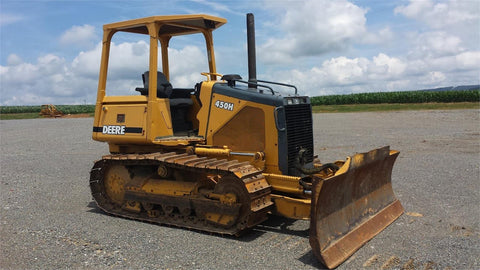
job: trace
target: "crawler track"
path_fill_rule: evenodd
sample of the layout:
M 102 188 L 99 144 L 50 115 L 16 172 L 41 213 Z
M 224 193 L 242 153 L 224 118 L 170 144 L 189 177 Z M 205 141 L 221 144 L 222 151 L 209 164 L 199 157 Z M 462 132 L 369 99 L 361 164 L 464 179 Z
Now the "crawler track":
M 273 204 L 270 198 L 270 187 L 261 172 L 247 162 L 241 163 L 237 161 L 221 160 L 182 153 L 184 154 L 170 153 L 132 154 L 117 154 L 105 156 L 94 164 L 90 175 L 90 184 L 92 195 L 99 208 L 110 214 L 127 218 L 199 230 L 224 234 L 238 235 L 243 231 L 264 221 L 268 212 Z M 168 168 L 172 173 L 169 181 L 180 181 L 205 187 L 202 192 L 197 189 L 187 195 L 177 196 L 155 193 L 145 193 L 142 187 L 152 176 L 135 176 L 140 173 L 144 174 L 153 168 Z M 236 193 L 236 202 L 227 202 L 212 198 L 211 193 L 219 194 Z M 107 171 L 117 169 L 119 175 L 123 175 L 123 181 L 116 181 Z M 219 221 L 226 216 L 233 217 L 230 222 L 214 222 L 217 216 Z M 155 179 L 152 181 L 162 181 L 162 179 Z

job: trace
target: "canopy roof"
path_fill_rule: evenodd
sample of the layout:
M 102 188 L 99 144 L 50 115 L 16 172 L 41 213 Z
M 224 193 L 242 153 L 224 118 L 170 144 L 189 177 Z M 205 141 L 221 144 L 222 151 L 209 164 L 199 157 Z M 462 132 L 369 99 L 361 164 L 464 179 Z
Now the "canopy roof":
M 212 30 L 221 26 L 227 22 L 227 19 L 201 14 L 196 14 L 194 15 L 178 15 L 156 16 L 149 17 L 113 23 L 104 25 L 104 30 L 129 32 L 143 34 L 148 34 L 147 25 L 153 23 L 160 24 L 159 36 L 172 36 L 196 33 L 201 33 L 206 30 Z

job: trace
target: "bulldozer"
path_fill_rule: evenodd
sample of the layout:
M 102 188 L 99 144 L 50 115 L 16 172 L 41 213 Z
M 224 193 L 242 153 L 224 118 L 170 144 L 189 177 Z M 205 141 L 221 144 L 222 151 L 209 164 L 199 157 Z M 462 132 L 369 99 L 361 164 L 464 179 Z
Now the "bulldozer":
M 64 113 L 58 109 L 52 104 L 44 104 L 46 105 L 41 105 L 41 109 L 39 113 L 40 116 L 45 117 L 53 117 L 55 118 L 64 116 Z
M 212 32 L 226 23 L 226 19 L 202 14 L 155 16 L 113 23 L 104 25 L 98 88 L 92 136 L 94 140 L 108 143 L 110 153 L 94 163 L 90 173 L 90 187 L 93 198 L 100 209 L 114 216 L 202 231 L 238 236 L 266 220 L 272 215 L 279 215 L 289 219 L 310 220 L 309 241 L 315 256 L 328 268 L 335 268 L 403 213 L 402 206 L 393 193 L 391 181 L 392 167 L 400 152 L 386 146 L 330 163 L 322 163 L 314 154 L 312 108 L 309 96 L 300 95 L 294 85 L 256 79 L 254 14 L 248 13 L 247 19 L 248 81 L 235 74 L 218 74 L 216 68 Z M 112 38 L 118 32 L 149 37 L 148 70 L 140 75 L 144 85 L 133 90 L 130 96 L 106 95 L 109 55 Z M 170 40 L 177 36 L 199 34 L 204 37 L 209 71 L 202 73 L 206 79 L 190 88 L 176 88 L 170 83 L 168 49 Z

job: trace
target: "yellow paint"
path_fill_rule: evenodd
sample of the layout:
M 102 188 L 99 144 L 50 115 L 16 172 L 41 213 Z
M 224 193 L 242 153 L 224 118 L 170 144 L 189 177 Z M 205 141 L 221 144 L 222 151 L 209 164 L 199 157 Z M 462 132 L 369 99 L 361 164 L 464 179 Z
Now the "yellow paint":
M 202 81 L 201 89 L 199 97 L 203 105 L 199 110 L 196 117 L 198 119 L 199 123 L 199 128 L 198 135 L 201 136 L 205 137 L 206 136 L 206 132 L 207 126 L 208 121 L 205 121 L 208 119 L 211 101 L 212 88 L 215 82 L 216 81 L 204 81 L 203 83 Z
M 250 194 L 256 192 L 254 191 L 260 190 L 269 186 L 269 185 L 265 178 L 259 178 L 258 180 L 247 183 L 245 185 Z
M 197 155 L 206 156 L 223 156 L 227 157 L 231 155 L 230 154 L 231 150 L 229 149 L 210 148 L 197 147 L 195 148 L 195 152 Z
M 146 111 L 147 106 L 145 102 L 136 104 L 127 102 L 123 103 L 120 98 L 118 102 L 114 102 L 112 97 L 109 102 L 104 104 L 101 109 L 99 119 L 100 124 L 99 128 L 106 126 L 124 126 L 131 129 L 132 127 L 145 129 Z M 122 135 L 114 134 L 116 135 L 103 134 L 102 131 L 94 133 L 94 135 L 96 140 L 109 142 L 113 143 L 129 141 L 133 143 L 146 143 L 146 136 L 145 132 L 137 133 L 126 133 Z M 117 118 L 120 115 L 124 115 L 124 122 L 119 122 Z
M 311 199 L 299 199 L 273 194 L 271 196 L 273 201 L 275 205 L 275 213 L 289 218 L 296 219 L 302 219 L 306 220 L 310 219 L 311 203 Z
M 205 215 L 205 219 L 208 221 L 226 226 L 233 223 L 235 221 L 236 217 L 236 216 L 231 215 L 227 215 L 215 213 L 206 213 Z
M 300 177 L 289 176 L 276 174 L 271 174 L 265 173 L 262 175 L 264 175 L 268 182 L 272 187 L 274 190 L 291 194 L 303 195 L 303 191 L 304 191 L 303 187 L 299 184 Z
M 113 166 L 108 169 L 105 175 L 105 188 L 106 194 L 115 204 L 122 205 L 124 197 L 125 191 L 124 187 L 130 177 L 129 178 L 128 172 L 126 168 L 122 166 Z
M 136 95 L 138 96 L 104 96 L 102 104 L 103 103 L 104 105 L 112 103 L 113 104 L 120 103 L 124 104 L 137 103 L 142 103 L 142 104 L 147 102 L 147 98 L 146 97 L 141 95 Z
M 212 94 L 213 82 L 203 82 L 200 96 L 203 106 L 197 115 L 199 122 L 199 135 L 205 137 L 208 145 L 221 146 L 216 143 L 215 136 L 226 125 L 241 111 L 245 108 L 249 107 L 254 108 L 263 113 L 264 121 L 264 142 L 260 150 L 257 141 L 251 141 L 251 144 L 257 144 L 256 149 L 241 149 L 244 151 L 256 151 L 265 153 L 265 163 L 260 165 L 265 167 L 265 172 L 279 174 L 281 173 L 278 167 L 278 133 L 275 126 L 274 111 L 275 107 L 267 105 L 239 99 L 218 94 Z M 221 102 L 226 102 L 233 105 L 233 110 L 226 110 L 215 106 L 216 101 Z M 248 141 L 250 135 L 248 129 L 244 129 L 243 133 L 235 135 Z M 261 117 L 258 115 L 253 115 L 250 117 Z M 232 151 L 237 151 L 237 149 L 232 149 Z M 211 104 L 206 107 L 205 104 Z
M 165 180 L 155 180 L 151 179 L 144 182 L 142 190 L 147 193 L 163 195 L 176 196 L 184 196 L 189 195 L 195 190 L 196 182 L 171 181 Z

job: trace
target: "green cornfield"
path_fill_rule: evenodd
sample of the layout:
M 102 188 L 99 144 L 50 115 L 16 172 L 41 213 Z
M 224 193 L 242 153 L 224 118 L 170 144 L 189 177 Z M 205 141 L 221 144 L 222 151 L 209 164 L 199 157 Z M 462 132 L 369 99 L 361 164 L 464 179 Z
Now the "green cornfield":
M 94 113 L 95 111 L 95 105 L 59 105 L 55 107 L 66 114 L 77 114 L 90 113 Z
M 56 108 L 63 112 L 65 114 L 77 114 L 90 113 L 94 113 L 95 109 L 95 105 L 56 105 Z M 39 113 L 41 109 L 41 106 L 0 106 L 0 113 L 3 114 L 8 114 L 29 113 Z
M 411 91 L 389 92 L 361 93 L 357 94 L 318 96 L 310 98 L 312 106 L 325 105 L 337 105 L 360 104 L 397 104 L 401 103 L 405 104 L 412 103 L 445 103 L 468 102 L 480 102 L 480 89 L 475 90 L 455 91 Z M 95 105 L 56 105 L 57 109 L 66 114 L 75 114 L 94 113 L 95 109 Z M 0 106 L 0 114 L 40 113 L 41 106 Z
M 394 103 L 443 103 L 466 102 L 480 102 L 480 89 L 475 90 L 455 91 L 412 91 L 390 92 L 361 93 L 357 94 L 338 95 L 318 96 L 311 98 L 311 105 L 336 105 L 359 104 L 371 104 Z

